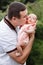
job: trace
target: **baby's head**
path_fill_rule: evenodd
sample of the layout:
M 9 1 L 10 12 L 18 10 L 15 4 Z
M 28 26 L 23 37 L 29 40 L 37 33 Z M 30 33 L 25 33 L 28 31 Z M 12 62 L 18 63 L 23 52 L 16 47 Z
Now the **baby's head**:
M 26 24 L 32 24 L 33 27 L 35 25 L 36 27 L 37 21 L 37 16 L 34 14 L 32 13 L 28 15 L 26 19 Z M 21 24 L 20 29 L 22 26 Z
M 28 23 L 33 24 L 34 22 L 35 24 L 37 20 L 37 16 L 34 14 L 32 13 L 28 15 Z

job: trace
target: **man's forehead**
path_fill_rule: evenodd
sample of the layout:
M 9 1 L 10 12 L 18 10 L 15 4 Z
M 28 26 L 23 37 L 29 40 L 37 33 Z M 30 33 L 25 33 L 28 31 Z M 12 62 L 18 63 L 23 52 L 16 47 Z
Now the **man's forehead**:
M 27 9 L 25 10 L 20 12 L 20 15 L 23 16 L 23 17 L 27 15 Z

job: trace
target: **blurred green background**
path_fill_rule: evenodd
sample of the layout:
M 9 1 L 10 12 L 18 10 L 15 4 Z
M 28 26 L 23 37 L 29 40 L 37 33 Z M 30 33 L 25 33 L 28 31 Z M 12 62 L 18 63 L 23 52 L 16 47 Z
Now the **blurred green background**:
M 0 0 L 0 21 L 7 13 L 7 9 L 10 3 L 14 1 L 19 1 L 25 4 L 28 10 L 28 14 L 31 13 L 35 13 L 36 14 L 38 18 L 37 29 L 36 30 L 35 39 L 32 50 L 29 57 L 28 57 L 27 61 L 27 65 L 43 65 L 43 0 Z

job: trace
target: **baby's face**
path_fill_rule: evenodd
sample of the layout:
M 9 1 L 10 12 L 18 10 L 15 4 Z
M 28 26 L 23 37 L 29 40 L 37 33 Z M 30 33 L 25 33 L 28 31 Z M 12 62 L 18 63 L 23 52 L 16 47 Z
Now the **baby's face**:
M 36 23 L 37 19 L 36 15 L 32 14 L 31 13 L 28 17 L 28 23 L 32 24 L 35 23 Z
M 37 18 L 30 16 L 28 20 L 31 22 L 29 23 L 36 23 L 36 19 Z

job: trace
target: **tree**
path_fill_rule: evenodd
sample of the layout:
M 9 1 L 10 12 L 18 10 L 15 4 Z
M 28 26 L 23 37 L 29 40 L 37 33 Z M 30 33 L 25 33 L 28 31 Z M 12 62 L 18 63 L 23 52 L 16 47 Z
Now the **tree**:
M 6 9 L 8 4 L 9 4 L 13 1 L 15 0 L 0 0 L 0 11 L 1 9 L 3 13 Z
M 23 2 L 25 4 L 28 2 L 32 3 L 36 1 L 37 0 L 21 0 L 21 2 Z

